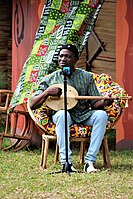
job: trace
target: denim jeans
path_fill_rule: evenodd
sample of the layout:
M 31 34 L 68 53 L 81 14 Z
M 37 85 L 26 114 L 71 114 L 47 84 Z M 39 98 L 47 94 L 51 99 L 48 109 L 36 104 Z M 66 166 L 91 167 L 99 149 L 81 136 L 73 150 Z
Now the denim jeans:
M 90 162 L 88 161 L 94 162 L 96 161 L 96 157 L 99 151 L 106 129 L 106 128 L 108 117 L 106 112 L 102 110 L 96 110 L 88 119 L 82 122 L 83 125 L 92 126 L 92 131 L 90 140 L 90 144 L 88 150 L 88 151 L 85 157 L 85 163 Z M 65 111 L 63 110 L 59 110 L 59 111 L 55 113 L 52 117 L 53 123 L 57 124 L 56 125 L 57 142 L 59 147 L 60 158 L 61 164 L 65 163 L 66 161 L 66 151 L 65 146 L 66 148 L 65 137 Z M 68 139 L 68 162 L 72 164 L 72 160 L 71 156 L 72 152 L 70 148 L 70 143 L 69 139 L 70 135 L 69 127 L 74 123 L 68 111 L 67 114 L 67 127 L 68 133 L 67 131 Z

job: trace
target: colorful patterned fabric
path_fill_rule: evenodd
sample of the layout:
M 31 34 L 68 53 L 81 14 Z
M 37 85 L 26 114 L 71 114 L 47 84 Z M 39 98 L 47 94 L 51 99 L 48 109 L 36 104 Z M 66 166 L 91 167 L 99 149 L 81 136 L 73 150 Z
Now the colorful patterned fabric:
M 111 76 L 107 75 L 109 74 L 104 74 L 104 73 L 100 75 L 93 73 L 92 73 L 94 78 L 99 92 L 101 96 L 108 95 L 112 94 L 112 96 L 116 96 L 118 97 L 122 96 L 126 96 L 126 91 L 117 83 L 112 80 Z M 106 111 L 108 115 L 108 120 L 107 129 L 113 127 L 118 120 L 121 115 L 122 111 L 125 106 L 126 102 L 126 100 L 114 100 L 113 104 L 105 108 Z M 48 134 L 55 134 L 55 126 L 51 121 L 47 114 L 49 112 L 50 108 L 48 108 L 45 104 L 38 109 L 34 111 L 34 114 L 38 122 L 46 128 L 48 132 Z M 84 126 L 80 124 L 80 125 L 75 124 L 70 127 L 70 135 L 73 137 L 86 137 L 90 136 L 92 129 L 92 127 Z
M 78 49 L 80 54 L 84 48 L 92 30 L 94 26 L 97 17 L 102 5 L 103 0 L 47 0 L 44 7 L 40 21 L 40 24 L 34 41 L 33 48 L 29 56 L 24 65 L 21 75 L 19 79 L 18 84 L 10 104 L 10 110 L 17 105 L 26 102 L 29 96 L 33 86 L 35 86 L 39 82 L 41 78 L 50 73 L 54 71 L 58 68 L 57 60 L 59 49 L 62 44 L 70 44 L 74 43 Z

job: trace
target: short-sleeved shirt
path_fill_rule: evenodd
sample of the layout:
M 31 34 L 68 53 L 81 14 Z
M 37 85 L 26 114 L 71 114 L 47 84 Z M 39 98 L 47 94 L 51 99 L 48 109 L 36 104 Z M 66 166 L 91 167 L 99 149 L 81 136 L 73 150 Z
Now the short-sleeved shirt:
M 73 71 L 70 77 L 67 77 L 67 84 L 73 87 L 77 90 L 79 96 L 99 96 L 99 92 L 98 91 L 95 83 L 92 74 L 82 69 L 76 68 L 74 72 Z M 94 111 L 90 108 L 92 104 L 93 104 L 97 101 L 95 100 L 78 100 L 78 102 L 75 107 L 74 107 L 70 110 L 69 111 L 73 120 L 77 123 L 81 123 L 90 117 Z M 43 78 L 38 87 L 38 90 L 33 94 L 36 95 L 37 95 L 41 93 L 45 90 L 50 86 L 54 84 L 63 84 L 64 82 L 64 76 L 61 69 L 58 70 L 50 74 Z

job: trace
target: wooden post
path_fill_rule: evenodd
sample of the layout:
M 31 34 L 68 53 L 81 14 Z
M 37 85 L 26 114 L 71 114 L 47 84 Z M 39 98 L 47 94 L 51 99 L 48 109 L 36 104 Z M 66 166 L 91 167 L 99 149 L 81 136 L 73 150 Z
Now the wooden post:
M 120 85 L 124 87 L 128 94 L 129 95 L 133 96 L 133 80 L 132 76 L 133 58 L 133 23 L 132 25 L 133 14 L 132 9 L 133 11 L 133 4 L 132 0 L 124 1 L 117 0 L 116 3 L 116 80 Z M 117 150 L 126 149 L 130 148 L 133 149 L 133 134 L 132 130 L 133 118 L 133 101 L 130 101 L 127 109 L 125 109 L 124 113 L 120 119 L 116 126 L 116 148 Z

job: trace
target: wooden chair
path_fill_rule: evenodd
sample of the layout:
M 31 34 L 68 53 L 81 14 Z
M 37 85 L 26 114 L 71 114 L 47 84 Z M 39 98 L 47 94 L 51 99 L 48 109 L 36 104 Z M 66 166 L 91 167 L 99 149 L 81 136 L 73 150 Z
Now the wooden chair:
M 0 90 L 0 109 L 1 123 L 2 121 L 4 122 L 5 120 L 5 123 L 1 129 L 3 130 L 0 133 L 0 150 L 9 150 L 16 151 L 21 149 L 25 147 L 30 141 L 32 137 L 33 131 L 33 123 L 29 114 L 26 110 L 19 107 L 19 108 L 20 109 L 16 108 L 10 113 L 8 113 L 8 108 L 10 101 L 11 98 L 13 94 L 13 92 L 9 90 Z M 7 147 L 3 147 L 3 140 L 4 138 L 8 138 L 9 139 L 11 144 Z M 18 124 L 21 122 L 19 121 L 23 122 L 23 126 L 21 132 L 18 133 Z M 4 128 L 5 125 L 5 130 Z
M 47 159 L 48 155 L 49 141 L 52 140 L 56 140 L 56 136 L 52 128 L 49 131 L 48 126 L 49 125 L 42 124 L 42 119 L 37 118 L 35 112 L 30 109 L 29 102 L 27 104 L 27 108 L 31 117 L 42 134 L 42 143 L 41 160 L 40 165 L 44 170 L 46 167 Z M 102 74 L 100 75 L 95 74 L 93 75 L 96 82 L 96 84 L 100 93 L 104 94 L 108 92 L 110 93 L 110 89 L 111 81 L 112 81 L 113 88 L 114 90 L 111 92 L 115 95 L 114 96 L 126 95 L 126 93 L 122 87 L 121 87 L 116 83 L 114 83 L 109 75 L 105 74 Z M 108 115 L 114 115 L 115 113 L 115 119 L 112 123 L 109 121 L 109 124 L 107 128 L 108 129 L 115 125 L 121 115 L 126 102 L 125 100 L 120 100 L 120 106 L 118 106 L 117 102 L 114 102 L 112 106 L 107 108 L 107 110 L 106 110 Z M 105 135 L 103 140 L 102 145 L 103 158 L 104 166 L 109 168 L 111 167 L 109 151 L 108 146 L 107 136 Z M 89 142 L 90 138 L 82 137 L 78 137 L 80 136 L 76 137 L 70 137 L 70 141 L 74 142 L 72 141 L 80 142 L 80 163 L 82 164 L 84 161 L 84 156 L 85 142 Z M 57 162 L 58 158 L 58 153 L 59 155 L 58 149 L 57 142 L 56 145 L 55 158 L 54 162 Z M 111 117 L 113 116 L 109 116 L 109 120 Z M 42 110 L 44 108 L 43 106 Z M 117 93 L 116 91 L 117 88 Z M 108 83 L 109 81 L 109 85 Z M 117 112 L 116 110 L 117 108 Z

